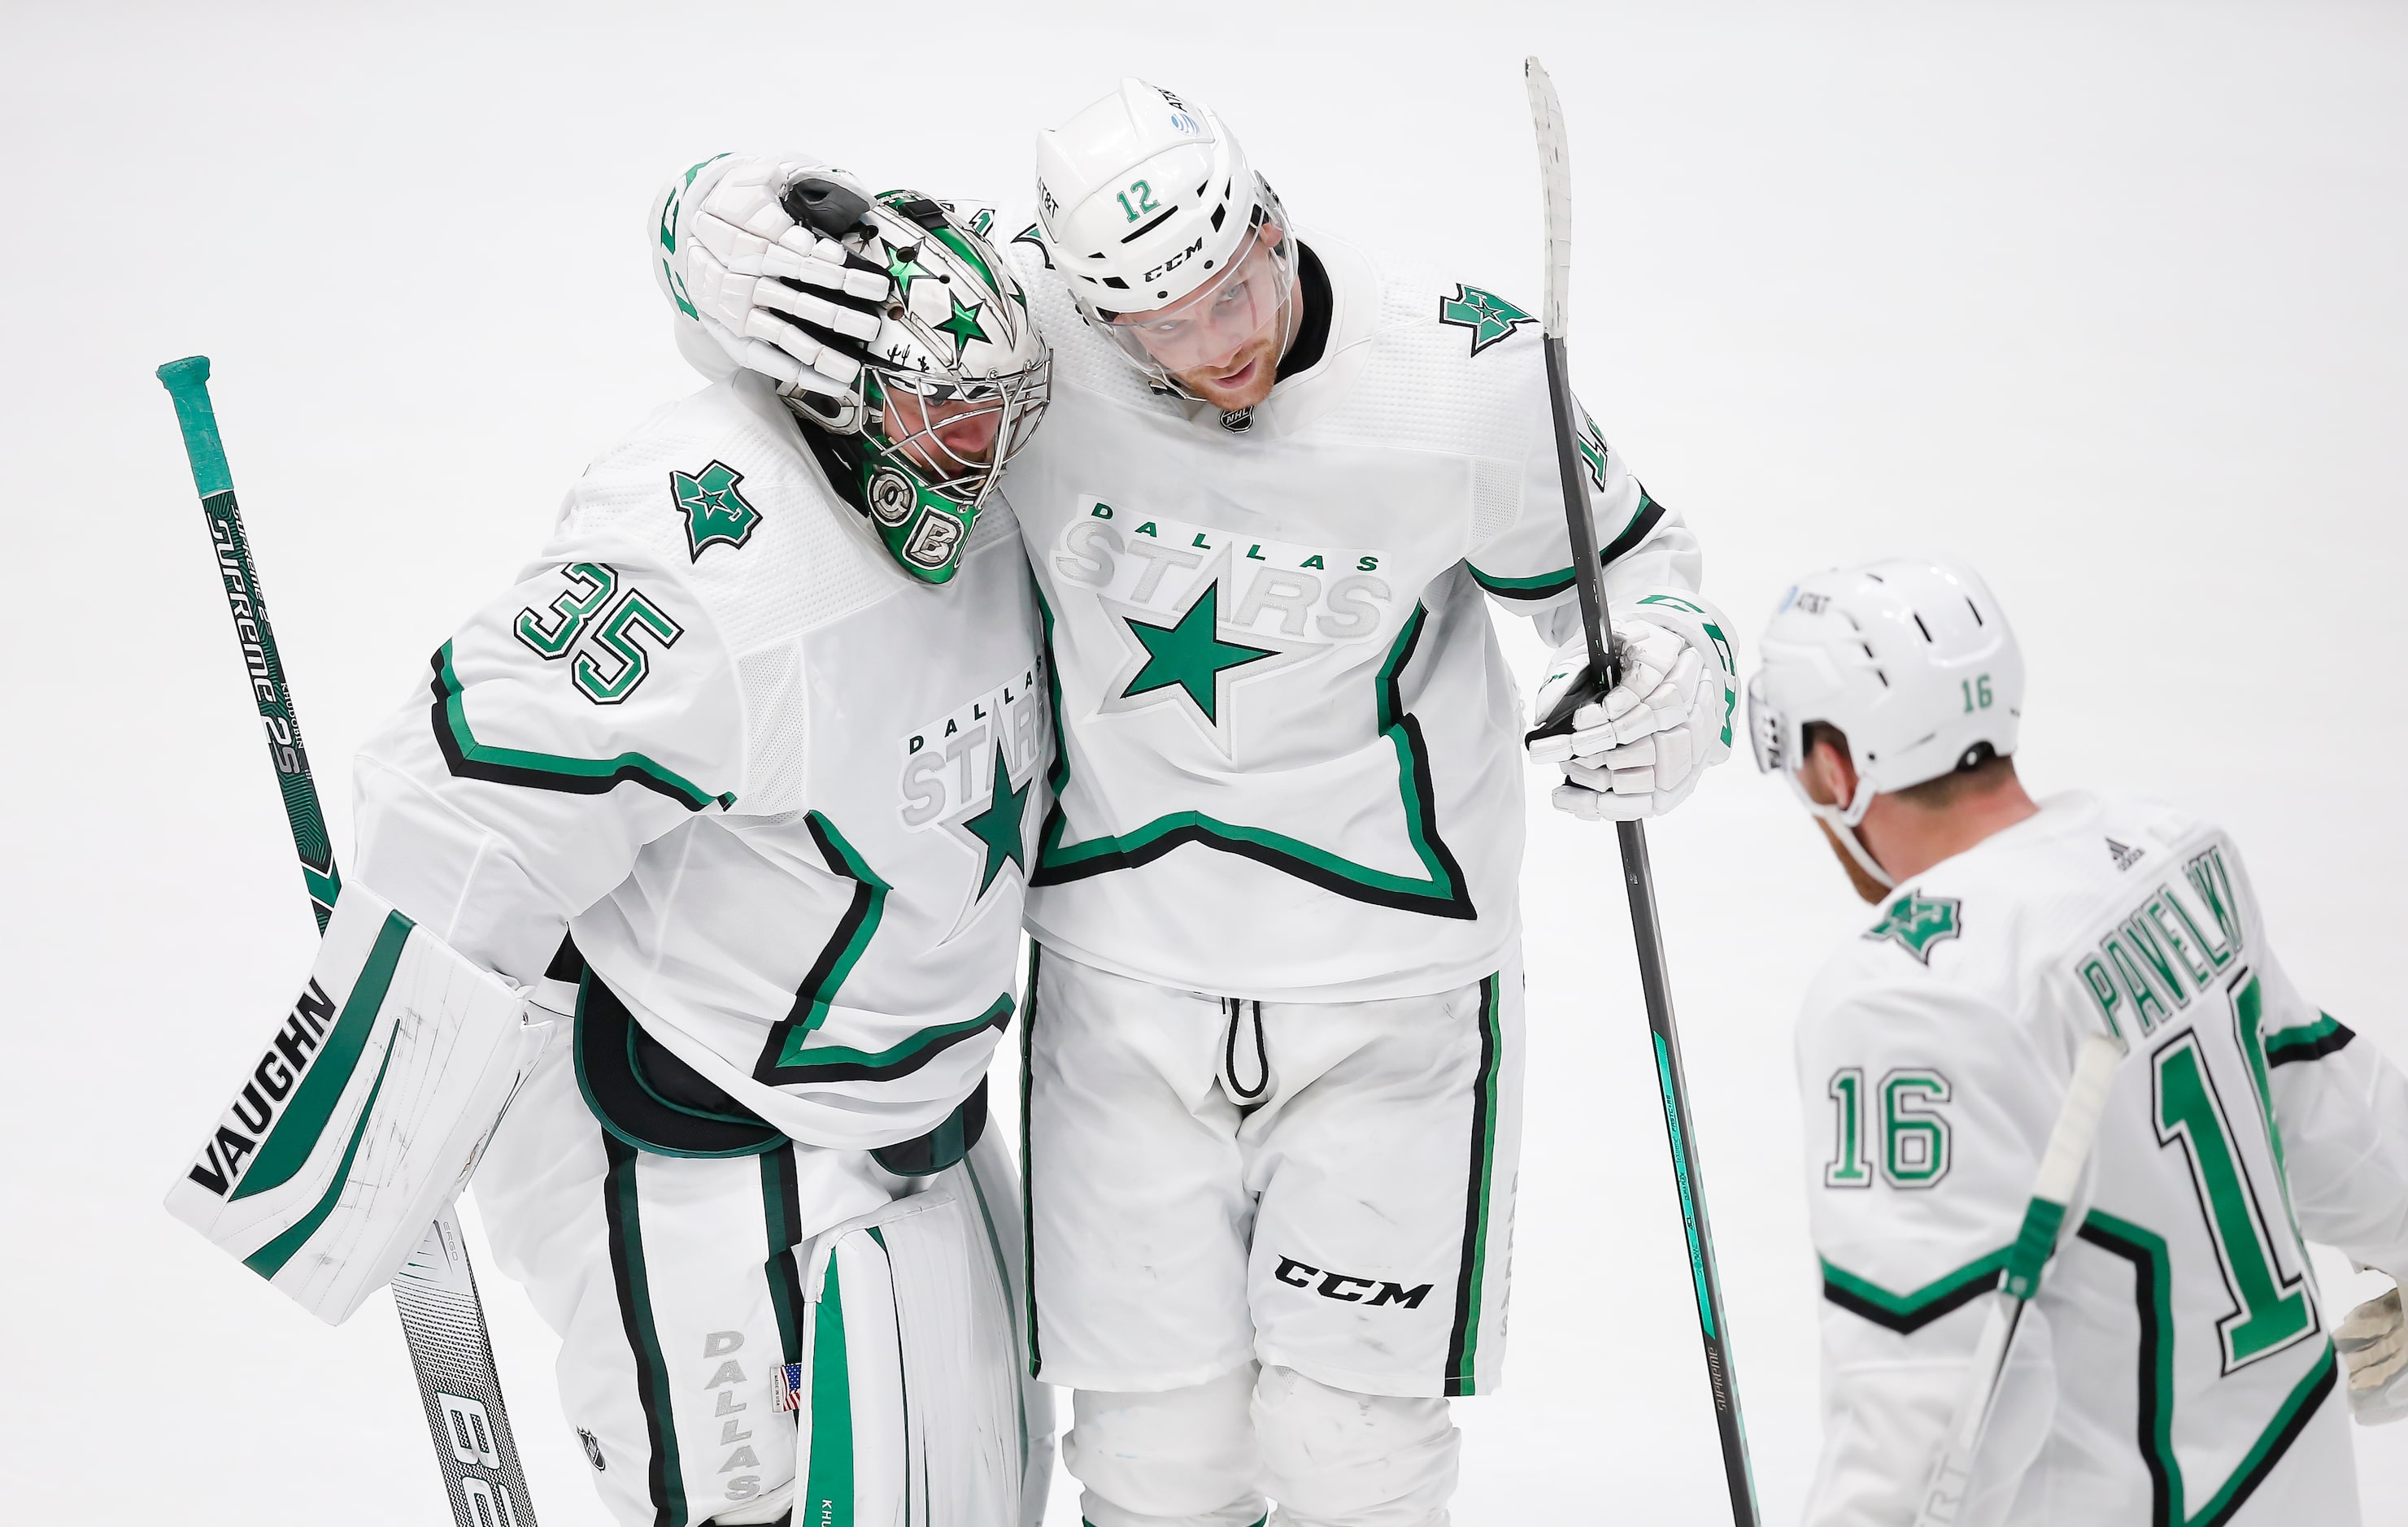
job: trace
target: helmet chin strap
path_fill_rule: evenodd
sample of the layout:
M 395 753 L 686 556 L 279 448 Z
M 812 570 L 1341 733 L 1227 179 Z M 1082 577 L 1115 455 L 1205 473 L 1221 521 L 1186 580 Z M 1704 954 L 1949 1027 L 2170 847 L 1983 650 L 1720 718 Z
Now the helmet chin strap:
M 1823 824 L 1832 840 L 1841 847 L 1866 878 L 1883 890 L 1896 889 L 1896 879 L 1878 863 L 1859 836 L 1856 828 L 1866 815 L 1876 792 L 1870 780 L 1859 777 L 1856 796 L 1845 807 L 1816 802 L 1807 792 L 1803 782 L 1796 773 L 1787 771 L 1790 784 L 1812 814 Z

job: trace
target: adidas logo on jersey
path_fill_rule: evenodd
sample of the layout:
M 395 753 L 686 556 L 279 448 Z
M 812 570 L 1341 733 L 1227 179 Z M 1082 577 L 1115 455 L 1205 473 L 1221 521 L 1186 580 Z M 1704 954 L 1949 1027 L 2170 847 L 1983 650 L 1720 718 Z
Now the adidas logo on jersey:
M 2127 871 L 2143 857 L 2145 850 L 2124 844 L 2109 836 L 2105 841 L 2106 847 L 2118 870 Z

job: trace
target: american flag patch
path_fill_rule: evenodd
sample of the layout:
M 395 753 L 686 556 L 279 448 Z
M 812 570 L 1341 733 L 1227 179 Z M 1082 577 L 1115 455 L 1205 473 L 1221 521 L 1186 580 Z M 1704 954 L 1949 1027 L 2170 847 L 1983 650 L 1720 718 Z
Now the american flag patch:
M 772 1371 L 777 1411 L 799 1411 L 803 1405 L 803 1371 L 801 1363 L 781 1364 Z

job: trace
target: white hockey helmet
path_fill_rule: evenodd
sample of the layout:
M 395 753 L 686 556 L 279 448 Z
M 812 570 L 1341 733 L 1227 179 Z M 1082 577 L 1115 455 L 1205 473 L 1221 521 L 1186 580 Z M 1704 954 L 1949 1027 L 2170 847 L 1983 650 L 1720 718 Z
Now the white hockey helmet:
M 2024 684 L 2022 654 L 2007 620 L 1979 577 L 1965 567 L 1928 557 L 1901 556 L 1821 572 L 1802 579 L 1784 594 L 1758 645 L 1762 662 L 1748 686 L 1750 735 L 1760 770 L 1781 773 L 1867 872 L 1885 886 L 1892 883 L 1854 834 L 1876 795 L 1903 790 L 2015 749 Z M 1804 728 L 1817 721 L 1844 733 L 1858 782 L 1854 800 L 1828 806 L 1812 801 L 1799 776 L 1805 755 Z
M 1054 266 L 1065 280 L 1083 319 L 1109 337 L 1158 385 L 1180 392 L 1169 366 L 1119 319 L 1175 307 L 1183 315 L 1241 303 L 1255 333 L 1270 321 L 1285 321 L 1293 296 L 1296 253 L 1283 207 L 1267 183 L 1251 168 L 1237 139 L 1208 107 L 1129 77 L 1115 91 L 1037 138 L 1039 222 Z M 1259 246 L 1268 258 L 1259 267 L 1249 260 Z

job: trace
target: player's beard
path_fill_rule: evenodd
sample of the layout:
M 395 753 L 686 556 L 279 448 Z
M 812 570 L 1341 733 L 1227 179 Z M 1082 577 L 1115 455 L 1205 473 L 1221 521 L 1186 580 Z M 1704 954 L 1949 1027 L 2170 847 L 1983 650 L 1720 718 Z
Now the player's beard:
M 1228 360 L 1213 366 L 1172 374 L 1182 388 L 1223 412 L 1235 412 L 1260 405 L 1268 396 L 1277 379 L 1276 372 L 1294 324 L 1275 324 L 1254 337 Z
M 1866 903 L 1878 905 L 1888 894 L 1891 888 L 1885 887 L 1870 876 L 1839 839 L 1828 822 L 1817 818 L 1815 823 L 1845 872 L 1854 889 Z

